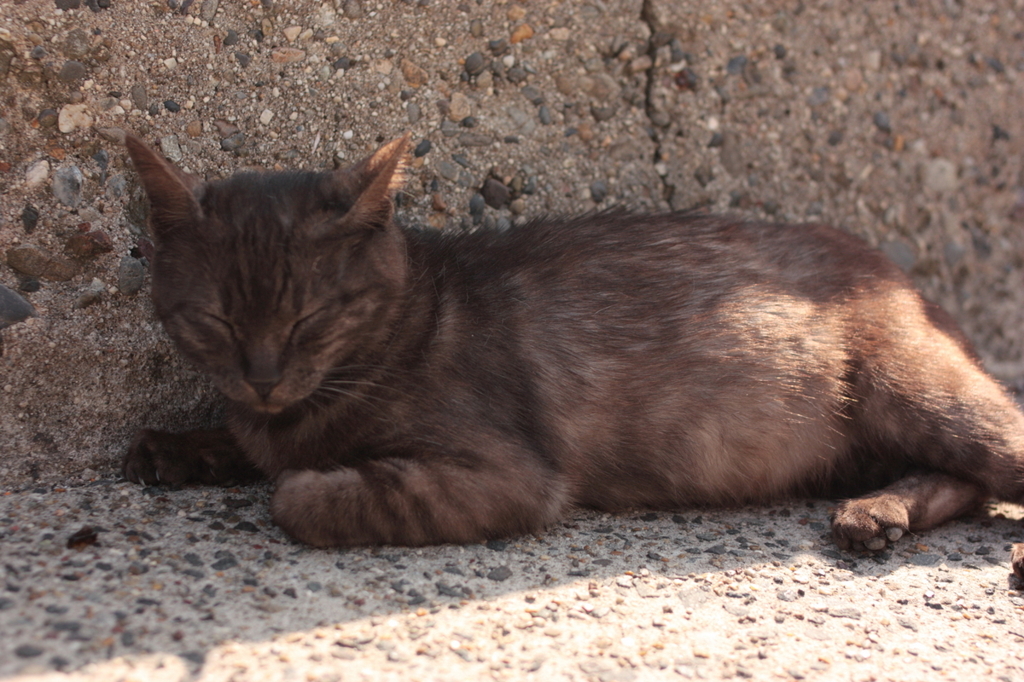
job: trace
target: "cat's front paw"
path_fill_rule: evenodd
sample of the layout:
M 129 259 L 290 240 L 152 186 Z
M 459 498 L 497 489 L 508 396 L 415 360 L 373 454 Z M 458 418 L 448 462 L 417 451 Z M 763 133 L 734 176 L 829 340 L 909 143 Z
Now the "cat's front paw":
M 906 506 L 893 496 L 879 495 L 872 497 L 848 500 L 841 503 L 832 517 L 832 530 L 833 540 L 840 549 L 849 550 L 865 550 L 876 551 L 884 549 L 889 543 L 899 540 L 909 529 L 909 515 Z
M 143 429 L 138 432 L 132 441 L 122 463 L 122 473 L 130 482 L 152 485 L 163 483 L 168 484 L 184 483 L 190 477 L 181 465 L 183 457 L 179 450 L 181 445 L 179 436 L 175 434 L 147 429 Z
M 372 519 L 374 513 L 358 501 L 356 490 L 361 483 L 360 478 L 352 469 L 329 472 L 306 470 L 285 470 L 275 479 L 276 488 L 271 500 L 270 511 L 275 524 L 296 540 L 318 547 L 347 546 L 372 542 L 356 519 L 362 516 Z

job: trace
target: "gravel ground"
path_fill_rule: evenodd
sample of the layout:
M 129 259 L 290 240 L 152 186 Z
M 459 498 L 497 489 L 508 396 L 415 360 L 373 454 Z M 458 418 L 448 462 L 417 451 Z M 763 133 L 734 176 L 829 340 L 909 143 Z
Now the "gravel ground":
M 0 675 L 76 671 L 52 679 L 371 680 L 553 679 L 581 680 L 716 679 L 735 677 L 840 680 L 1024 679 L 1024 593 L 1008 585 L 1008 543 L 1024 539 L 1019 508 L 1002 507 L 905 542 L 895 551 L 873 557 L 839 553 L 828 540 L 829 503 L 808 500 L 770 508 L 614 515 L 583 513 L 542 535 L 480 545 L 333 551 L 314 550 L 292 542 L 270 523 L 266 486 L 224 490 L 144 488 L 102 479 L 68 488 L 42 488 L 0 498 L 0 526 L 7 589 L 0 598 Z
M 132 130 L 190 171 L 216 178 L 242 168 L 327 168 L 356 161 L 386 140 L 410 130 L 417 146 L 413 177 L 400 201 L 399 218 L 445 230 L 508 225 L 532 215 L 624 205 L 641 210 L 705 208 L 758 217 L 832 222 L 880 247 L 962 323 L 991 371 L 1015 390 L 1024 387 L 1024 7 L 1021 0 L 847 3 L 779 1 L 741 5 L 714 0 L 441 1 L 7 0 L 0 5 L 0 529 L 6 589 L 0 597 L 0 675 L 126 679 L 478 679 L 482 677 L 591 680 L 742 677 L 792 679 L 1023 679 L 1021 595 L 1008 580 L 1007 545 L 1022 540 L 1021 509 L 1008 505 L 903 543 L 888 557 L 838 554 L 825 538 L 829 502 L 801 501 L 766 509 L 602 516 L 587 514 L 541 536 L 486 546 L 324 552 L 293 545 L 268 522 L 265 489 L 140 489 L 116 480 L 117 465 L 131 433 L 140 426 L 179 429 L 215 421 L 219 407 L 207 381 L 184 366 L 154 320 L 149 298 L 145 204 L 118 138 Z M 68 549 L 69 537 L 88 525 L 99 542 Z

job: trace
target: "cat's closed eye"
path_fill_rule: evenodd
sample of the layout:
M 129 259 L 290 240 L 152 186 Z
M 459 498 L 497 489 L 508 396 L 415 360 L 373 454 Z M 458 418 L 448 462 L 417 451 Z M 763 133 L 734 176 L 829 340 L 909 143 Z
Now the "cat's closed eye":
M 210 326 L 215 328 L 222 332 L 226 333 L 230 338 L 234 339 L 236 335 L 235 326 L 228 320 L 222 316 L 204 311 L 201 314 L 202 319 Z
M 319 308 L 302 317 L 293 324 L 290 330 L 287 345 L 294 347 L 299 345 L 306 339 L 314 333 L 319 325 L 329 313 L 325 308 Z

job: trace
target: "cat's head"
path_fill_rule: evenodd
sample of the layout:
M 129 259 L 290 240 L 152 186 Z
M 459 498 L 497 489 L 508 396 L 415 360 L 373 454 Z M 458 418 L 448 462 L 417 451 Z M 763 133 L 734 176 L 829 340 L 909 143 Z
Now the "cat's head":
M 226 396 L 261 412 L 276 413 L 316 393 L 330 369 L 355 362 L 382 342 L 403 298 L 408 270 L 403 233 L 392 219 L 394 194 L 402 184 L 409 144 L 407 136 L 390 142 L 356 166 L 332 172 L 239 173 L 224 180 L 205 182 L 179 169 L 131 135 L 126 146 L 152 205 L 150 218 L 155 247 L 152 294 L 158 317 L 183 354 L 208 374 Z

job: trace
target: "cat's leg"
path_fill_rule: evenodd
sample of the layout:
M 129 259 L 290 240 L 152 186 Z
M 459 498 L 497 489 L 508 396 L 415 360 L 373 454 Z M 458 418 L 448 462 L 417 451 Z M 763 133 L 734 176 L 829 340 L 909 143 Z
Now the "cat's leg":
M 293 538 L 319 547 L 388 544 L 412 546 L 445 543 L 465 543 L 540 530 L 560 518 L 569 500 L 564 485 L 556 473 L 517 457 L 497 458 L 492 455 L 483 462 L 465 454 L 454 456 L 440 454 L 373 459 L 359 465 L 326 472 L 307 470 L 282 472 L 271 505 L 273 520 Z
M 1020 580 L 1024 581 L 1024 543 L 1018 543 L 1013 545 L 1011 552 L 1011 562 L 1012 568 L 1015 574 Z
M 881 550 L 889 543 L 899 540 L 907 531 L 918 532 L 927 530 L 975 509 L 988 498 L 988 493 L 980 486 L 945 474 L 932 472 L 908 476 L 877 492 L 842 502 L 832 516 L 832 532 L 834 540 L 841 549 L 858 549 Z
M 833 534 L 840 547 L 860 546 L 876 550 L 899 538 L 904 532 L 926 530 L 978 507 L 989 498 L 1024 504 L 1024 414 L 993 378 L 986 374 L 949 318 L 937 309 L 930 310 L 930 325 L 910 323 L 887 331 L 890 346 L 868 359 L 851 384 L 850 422 L 857 451 L 863 453 L 863 468 L 887 463 L 915 473 L 875 493 L 842 503 L 833 517 Z
M 242 482 L 261 478 L 262 474 L 248 460 L 226 428 L 175 433 L 143 429 L 136 434 L 123 460 L 122 469 L 123 475 L 132 482 L 148 484 L 177 484 L 189 482 L 198 482 L 208 484 L 222 484 L 230 482 Z

